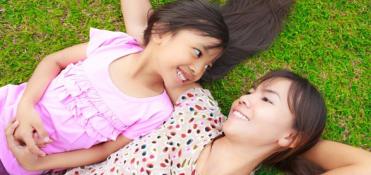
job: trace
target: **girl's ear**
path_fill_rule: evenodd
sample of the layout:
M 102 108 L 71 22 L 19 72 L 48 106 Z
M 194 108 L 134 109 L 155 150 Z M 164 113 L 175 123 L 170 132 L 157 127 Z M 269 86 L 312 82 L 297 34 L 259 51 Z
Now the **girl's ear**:
M 159 45 L 159 43 L 160 45 L 162 41 L 161 36 L 160 34 L 156 33 L 152 33 L 151 38 L 152 42 Z
M 163 33 L 165 26 L 166 28 L 165 24 L 161 23 L 157 23 L 157 22 L 153 24 L 153 27 L 151 33 L 151 39 L 154 43 L 158 44 L 162 44 L 161 43 L 164 37 L 165 34 L 166 36 L 166 33 Z
M 284 136 L 278 140 L 278 145 L 281 147 L 285 147 L 292 148 L 296 147 L 299 143 L 300 139 L 296 131 L 292 130 L 294 131 L 292 131 Z

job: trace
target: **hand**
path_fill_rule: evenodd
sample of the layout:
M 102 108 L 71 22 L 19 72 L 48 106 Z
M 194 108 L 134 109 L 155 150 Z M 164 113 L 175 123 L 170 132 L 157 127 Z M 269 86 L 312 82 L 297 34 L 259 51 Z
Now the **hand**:
M 17 111 L 16 116 L 15 118 L 19 121 L 19 125 L 17 129 L 15 130 L 14 134 L 14 138 L 20 142 L 20 143 L 24 143 L 31 153 L 35 154 L 39 156 L 45 156 L 45 154 L 40 148 L 51 142 L 51 140 L 48 135 L 44 128 L 41 120 L 38 113 L 34 108 L 33 106 L 28 104 L 24 103 L 21 102 L 18 107 Z
M 22 146 L 14 137 L 14 132 L 19 125 L 19 121 L 12 121 L 5 130 L 8 147 L 15 157 L 20 164 L 23 168 L 30 171 L 37 170 L 37 164 L 39 161 L 39 157 L 29 151 L 26 146 Z

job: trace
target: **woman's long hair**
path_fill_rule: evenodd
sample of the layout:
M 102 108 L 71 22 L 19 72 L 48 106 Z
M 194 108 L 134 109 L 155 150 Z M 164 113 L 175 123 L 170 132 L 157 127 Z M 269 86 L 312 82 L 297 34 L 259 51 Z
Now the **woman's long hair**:
M 273 71 L 265 75 L 257 81 L 255 83 L 255 87 L 264 82 L 273 80 L 277 78 L 283 78 L 292 81 L 288 93 L 288 103 L 290 111 L 294 116 L 293 129 L 295 129 L 297 133 L 295 143 L 297 145 L 293 148 L 287 148 L 271 155 L 262 162 L 263 165 L 273 166 L 289 174 L 298 175 L 306 175 L 319 174 L 324 171 L 322 168 L 300 157 L 301 154 L 307 151 L 314 146 L 318 142 L 325 127 L 326 117 L 327 112 L 324 100 L 318 90 L 306 79 L 288 70 L 276 70 L 278 71 Z M 215 141 L 224 136 L 222 135 L 217 137 L 211 142 L 211 147 Z
M 301 154 L 307 151 L 314 146 L 318 142 L 325 127 L 327 111 L 324 100 L 319 91 L 306 79 L 292 72 L 285 70 L 277 70 L 279 71 L 274 71 L 267 74 L 257 81 L 260 83 L 277 78 L 285 78 L 292 82 L 289 90 L 288 101 L 289 108 L 294 117 L 293 129 L 297 132 L 296 139 L 296 145 L 295 147 L 280 151 L 275 153 L 262 162 L 264 163 L 262 164 L 274 166 L 283 171 L 289 174 L 304 175 L 319 174 L 323 169 L 300 157 Z
M 229 43 L 222 56 L 214 63 L 212 68 L 208 69 L 202 77 L 201 81 L 209 81 L 219 79 L 221 78 L 235 66 L 255 54 L 268 48 L 280 32 L 284 24 L 285 19 L 290 11 L 291 7 L 294 3 L 294 0 L 227 0 L 226 4 L 222 8 L 222 14 L 229 31 Z

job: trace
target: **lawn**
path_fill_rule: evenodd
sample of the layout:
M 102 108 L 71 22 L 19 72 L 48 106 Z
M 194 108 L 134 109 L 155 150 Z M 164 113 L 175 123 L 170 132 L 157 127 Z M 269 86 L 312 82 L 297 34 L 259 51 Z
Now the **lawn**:
M 226 114 L 232 101 L 240 95 L 248 90 L 254 80 L 270 70 L 281 68 L 288 68 L 306 77 L 317 86 L 324 95 L 328 109 L 328 123 L 323 137 L 371 150 L 371 123 L 370 111 L 371 107 L 370 98 L 371 77 L 370 66 L 371 61 L 369 47 L 371 43 L 370 18 L 371 18 L 369 1 L 365 0 L 321 0 L 303 0 L 297 2 L 290 15 L 283 31 L 270 49 L 246 60 L 246 61 L 238 66 L 222 80 L 204 85 L 210 89 Z M 47 54 L 75 44 L 88 41 L 88 32 L 90 27 L 124 31 L 123 19 L 120 11 L 119 0 L 86 1 L 58 0 L 49 1 L 45 0 L 0 0 L 0 86 L 11 83 L 16 84 L 27 81 L 39 61 Z M 155 7 L 169 0 L 153 1 Z M 263 170 L 257 174 L 272 174 L 273 171 Z

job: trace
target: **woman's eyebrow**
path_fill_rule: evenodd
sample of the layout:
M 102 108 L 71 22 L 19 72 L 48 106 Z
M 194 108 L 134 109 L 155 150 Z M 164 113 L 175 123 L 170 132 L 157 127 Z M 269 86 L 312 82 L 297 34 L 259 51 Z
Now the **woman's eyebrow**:
M 272 94 L 276 94 L 274 95 L 278 96 L 278 97 L 281 101 L 280 95 L 276 92 L 270 89 L 263 89 L 263 92 L 271 93 Z

